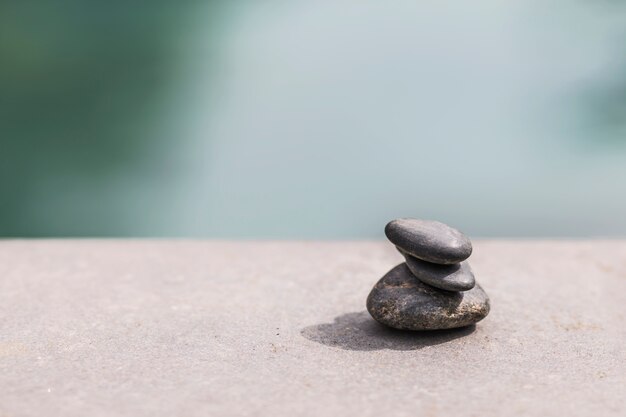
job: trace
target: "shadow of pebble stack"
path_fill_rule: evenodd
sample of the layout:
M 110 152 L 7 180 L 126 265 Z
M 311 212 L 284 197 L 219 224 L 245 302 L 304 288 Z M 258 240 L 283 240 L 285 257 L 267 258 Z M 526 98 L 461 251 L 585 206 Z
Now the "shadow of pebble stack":
M 408 330 L 431 330 L 456 328 L 471 325 L 486 317 L 490 309 L 489 298 L 482 288 L 477 284 L 467 259 L 473 253 L 470 239 L 457 230 L 440 222 L 405 218 L 391 221 L 385 228 L 385 234 L 405 258 L 406 262 L 395 267 L 379 280 L 367 298 L 367 309 L 373 318 L 383 324 L 394 328 Z

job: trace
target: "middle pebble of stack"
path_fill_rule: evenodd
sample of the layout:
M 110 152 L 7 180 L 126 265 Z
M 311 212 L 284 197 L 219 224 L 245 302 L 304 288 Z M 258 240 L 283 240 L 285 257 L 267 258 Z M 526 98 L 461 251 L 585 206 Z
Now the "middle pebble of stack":
M 420 330 L 429 330 L 461 327 L 475 323 L 485 317 L 489 311 L 489 298 L 476 281 L 467 259 L 472 253 L 472 242 L 461 232 L 440 222 L 406 218 L 391 221 L 385 228 L 385 234 L 405 258 L 406 262 L 393 269 L 380 280 L 371 292 L 367 302 L 368 311 L 378 321 L 389 326 L 401 329 Z

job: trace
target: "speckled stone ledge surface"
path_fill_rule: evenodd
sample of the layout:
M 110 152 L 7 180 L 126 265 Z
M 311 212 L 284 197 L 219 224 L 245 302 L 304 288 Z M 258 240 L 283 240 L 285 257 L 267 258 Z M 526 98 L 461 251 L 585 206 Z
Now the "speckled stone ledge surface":
M 425 333 L 406 333 L 389 330 L 374 322 L 365 310 L 365 300 L 374 283 L 403 257 L 387 242 L 281 243 L 268 242 L 68 240 L 0 241 L 0 417 L 168 416 L 294 416 L 413 416 L 418 415 L 457 416 L 626 416 L 626 241 L 475 241 L 471 267 L 491 299 L 491 314 L 473 328 Z

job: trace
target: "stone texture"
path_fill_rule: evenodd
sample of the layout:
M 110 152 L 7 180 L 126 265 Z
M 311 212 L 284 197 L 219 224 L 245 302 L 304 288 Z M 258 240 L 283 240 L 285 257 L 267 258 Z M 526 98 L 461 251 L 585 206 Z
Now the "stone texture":
M 0 417 L 39 417 L 292 416 L 458 416 L 511 417 L 515 416 L 622 417 L 626 414 L 626 338 L 624 298 L 626 293 L 626 240 L 548 241 L 526 240 L 473 240 L 472 269 L 494 303 L 488 317 L 476 325 L 453 330 L 414 332 L 393 330 L 374 321 L 362 305 L 370 289 L 385 272 L 403 259 L 388 242 L 243 242 L 167 240 L 0 240 Z
M 466 259 L 472 254 L 472 245 L 469 239 L 459 231 L 447 225 L 436 221 L 405 218 L 393 220 L 385 226 L 385 234 L 390 241 L 404 251 L 424 261 L 440 264 L 456 264 Z
M 437 288 L 449 291 L 466 291 L 472 289 L 475 285 L 475 278 L 468 261 L 464 261 L 460 263 L 451 265 L 442 265 L 426 262 L 418 259 L 406 253 L 401 251 L 405 257 L 406 263 L 412 274 L 424 283 Z
M 478 284 L 472 290 L 464 292 L 456 292 L 444 291 L 434 288 L 419 281 L 411 272 L 404 262 L 390 270 L 373 288 L 367 299 L 367 309 L 374 319 L 380 323 L 400 330 L 436 330 L 457 328 L 474 324 L 486 317 L 490 309 L 489 298 Z

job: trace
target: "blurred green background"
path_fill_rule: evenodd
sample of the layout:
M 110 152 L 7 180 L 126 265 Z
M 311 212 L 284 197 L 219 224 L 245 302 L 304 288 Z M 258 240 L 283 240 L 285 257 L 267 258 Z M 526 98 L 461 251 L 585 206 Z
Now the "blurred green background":
M 0 1 L 0 236 L 177 236 L 231 238 L 380 238 L 385 221 L 402 215 L 446 221 L 475 236 L 626 236 L 626 6 L 621 2 L 565 1 L 478 2 L 282 1 L 210 1 L 148 2 L 42 1 Z

